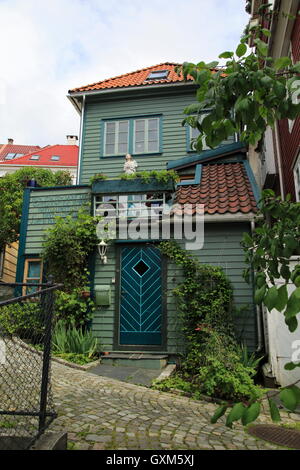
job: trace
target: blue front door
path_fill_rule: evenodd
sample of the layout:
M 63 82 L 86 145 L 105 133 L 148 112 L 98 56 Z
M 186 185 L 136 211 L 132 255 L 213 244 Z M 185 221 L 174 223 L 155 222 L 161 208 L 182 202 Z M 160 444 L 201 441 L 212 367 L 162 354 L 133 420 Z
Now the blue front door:
M 120 345 L 162 345 L 162 339 L 161 331 L 162 321 L 162 293 L 161 270 L 161 255 L 159 250 L 151 246 L 142 247 L 124 247 L 121 251 L 121 283 L 120 287 L 121 291 L 120 300 Z

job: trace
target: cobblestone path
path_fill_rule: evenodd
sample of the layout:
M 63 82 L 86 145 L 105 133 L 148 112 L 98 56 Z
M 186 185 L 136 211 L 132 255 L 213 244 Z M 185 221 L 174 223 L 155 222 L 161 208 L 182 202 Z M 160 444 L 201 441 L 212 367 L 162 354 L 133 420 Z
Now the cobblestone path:
M 241 425 L 235 425 L 233 430 L 225 427 L 223 419 L 215 425 L 209 424 L 216 405 L 202 401 L 194 401 L 187 398 L 169 394 L 95 375 L 59 364 L 53 363 L 53 389 L 59 417 L 50 425 L 50 431 L 58 431 L 63 430 L 68 432 L 69 448 L 85 450 L 118 449 L 178 450 L 190 449 L 194 450 L 209 449 L 279 449 L 274 445 L 254 438 L 247 434 Z M 286 414 L 283 422 L 291 422 L 300 421 L 300 415 L 290 415 Z M 262 416 L 259 422 L 268 422 L 267 417 Z

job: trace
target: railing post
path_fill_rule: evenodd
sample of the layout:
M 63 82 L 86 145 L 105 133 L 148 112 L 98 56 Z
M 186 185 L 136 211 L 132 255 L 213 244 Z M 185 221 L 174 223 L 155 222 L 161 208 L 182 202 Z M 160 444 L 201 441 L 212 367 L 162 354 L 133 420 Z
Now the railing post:
M 54 291 L 52 290 L 45 294 L 41 294 L 46 297 L 40 301 L 42 305 L 45 310 L 44 315 L 44 326 L 45 330 L 44 335 L 44 347 L 43 356 L 42 373 L 41 386 L 39 418 L 39 434 L 41 434 L 45 428 L 46 422 L 47 404 L 49 381 L 50 360 L 51 352 L 52 329 L 52 325 L 54 305 Z M 52 276 L 49 276 L 48 285 L 49 287 L 53 286 L 53 280 Z

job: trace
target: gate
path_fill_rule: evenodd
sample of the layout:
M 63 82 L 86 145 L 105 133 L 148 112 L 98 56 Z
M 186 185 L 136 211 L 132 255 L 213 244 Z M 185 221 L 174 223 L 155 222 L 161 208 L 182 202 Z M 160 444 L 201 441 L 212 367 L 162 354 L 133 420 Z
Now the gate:
M 52 324 L 53 320 L 54 292 L 60 285 L 50 282 L 43 284 L 17 284 L 0 283 L 0 285 L 14 288 L 18 295 L 11 299 L 0 302 L 0 450 L 18 450 L 29 449 L 46 429 L 56 416 L 51 389 L 51 376 L 50 371 Z

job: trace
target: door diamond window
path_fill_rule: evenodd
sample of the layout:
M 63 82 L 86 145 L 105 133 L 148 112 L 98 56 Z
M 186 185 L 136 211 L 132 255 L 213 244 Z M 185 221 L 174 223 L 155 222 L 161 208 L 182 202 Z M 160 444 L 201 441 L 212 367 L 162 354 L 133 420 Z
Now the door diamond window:
M 142 276 L 148 271 L 149 267 L 143 260 L 141 260 L 132 268 L 141 276 Z

